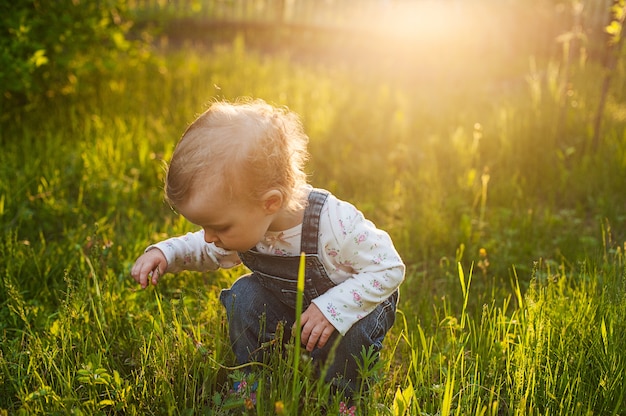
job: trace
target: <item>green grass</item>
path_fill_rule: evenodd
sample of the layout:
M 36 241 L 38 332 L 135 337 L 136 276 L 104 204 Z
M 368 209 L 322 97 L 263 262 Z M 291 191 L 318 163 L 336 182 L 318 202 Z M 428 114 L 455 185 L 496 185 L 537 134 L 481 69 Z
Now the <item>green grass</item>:
M 229 391 L 244 375 L 233 365 L 224 313 L 218 302 L 219 289 L 228 287 L 243 269 L 164 277 L 158 287 L 140 291 L 129 276 L 130 265 L 148 243 L 194 228 L 166 207 L 162 196 L 163 166 L 181 133 L 212 97 L 256 96 L 300 112 L 311 139 L 310 181 L 356 203 L 366 215 L 391 233 L 408 267 L 397 324 L 387 338 L 381 361 L 369 371 L 369 393 L 359 397 L 358 414 L 401 415 L 554 415 L 625 414 L 626 331 L 625 196 L 626 131 L 618 110 L 624 98 L 618 89 L 610 100 L 616 110 L 607 114 L 603 146 L 595 153 L 584 152 L 599 84 L 593 65 L 572 72 L 576 107 L 567 102 L 563 126 L 553 123 L 563 102 L 549 89 L 561 74 L 549 66 L 542 81 L 527 83 L 522 72 L 520 85 L 484 93 L 491 74 L 473 70 L 462 90 L 448 83 L 445 72 L 427 82 L 405 73 L 393 78 L 384 65 L 355 73 L 352 67 L 292 62 L 288 57 L 258 55 L 246 49 L 241 40 L 210 51 L 161 52 L 150 58 L 130 57 L 104 77 L 77 86 L 83 94 L 36 113 L 22 113 L 2 123 L 0 163 L 0 414 L 305 414 L 338 413 L 340 397 L 332 396 L 328 387 L 310 377 L 308 362 L 290 347 L 271 345 L 271 369 L 258 365 L 256 404 L 250 405 L 250 390 Z

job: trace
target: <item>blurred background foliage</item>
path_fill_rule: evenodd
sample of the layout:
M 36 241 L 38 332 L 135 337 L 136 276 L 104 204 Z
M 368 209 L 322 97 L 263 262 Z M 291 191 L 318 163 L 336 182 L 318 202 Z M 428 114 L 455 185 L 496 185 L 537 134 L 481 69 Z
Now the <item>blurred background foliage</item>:
M 456 0 L 326 0 L 317 2 L 308 0 L 106 0 L 91 1 L 71 0 L 26 0 L 14 4 L 4 3 L 0 23 L 2 50 L 0 72 L 3 100 L 17 99 L 17 104 L 36 104 L 38 96 L 68 95 L 74 92 L 83 75 L 94 71 L 102 73 L 114 66 L 121 53 L 134 54 L 140 44 L 130 39 L 153 43 L 172 43 L 176 45 L 211 45 L 224 40 L 230 41 L 236 33 L 245 33 L 247 45 L 267 52 L 288 51 L 293 57 L 336 64 L 357 63 L 364 66 L 391 71 L 395 78 L 417 77 L 434 79 L 445 75 L 451 83 L 488 68 L 492 82 L 516 82 L 512 77 L 527 71 L 530 55 L 541 62 L 556 58 L 564 64 L 591 59 L 598 62 L 607 61 L 609 34 L 616 40 L 620 39 L 622 15 L 609 12 L 612 5 L 619 11 L 620 0 L 510 0 L 506 1 L 478 0 L 467 2 Z
M 16 106 L 37 110 L 42 101 L 49 101 L 60 95 L 70 95 L 77 92 L 78 84 L 86 76 L 103 73 L 110 70 L 120 52 L 129 52 L 131 47 L 125 36 L 131 24 L 123 19 L 126 2 L 114 0 L 92 1 L 80 1 L 64 0 L 58 1 L 36 1 L 3 2 L 0 6 L 0 81 L 3 95 L 1 110 L 4 118 Z

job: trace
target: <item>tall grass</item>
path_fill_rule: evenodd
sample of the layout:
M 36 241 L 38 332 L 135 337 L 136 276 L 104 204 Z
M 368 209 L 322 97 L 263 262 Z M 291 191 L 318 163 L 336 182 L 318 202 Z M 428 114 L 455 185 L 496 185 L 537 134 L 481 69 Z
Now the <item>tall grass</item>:
M 567 104 L 565 134 L 556 134 L 552 121 L 562 96 L 549 88 L 559 80 L 558 68 L 532 69 L 508 87 L 485 93 L 487 74 L 473 73 L 463 93 L 443 83 L 402 84 L 417 80 L 385 77 L 384 69 L 353 73 L 351 68 L 293 63 L 288 57 L 270 57 L 251 53 L 239 38 L 233 45 L 202 52 L 171 53 L 123 62 L 107 77 L 90 84 L 83 96 L 37 114 L 24 114 L 2 126 L 0 164 L 0 332 L 0 414 L 339 414 L 341 397 L 311 375 L 310 363 L 290 343 L 263 346 L 272 350 L 270 367 L 256 366 L 251 376 L 232 366 L 225 316 L 216 295 L 244 271 L 240 269 L 201 274 L 189 273 L 164 278 L 157 287 L 139 291 L 128 276 L 130 265 L 147 244 L 193 228 L 168 208 L 162 198 L 163 160 L 168 160 L 179 134 L 212 97 L 232 99 L 249 94 L 300 112 L 311 139 L 310 181 L 354 202 L 377 224 L 390 231 L 409 267 L 396 327 L 390 333 L 378 364 L 364 367 L 367 383 L 357 401 L 358 413 L 387 415 L 624 414 L 624 318 L 626 305 L 626 267 L 624 261 L 624 127 L 616 112 L 608 118 L 606 144 L 596 155 L 579 151 L 589 137 L 586 120 L 594 97 L 594 68 L 580 69 L 574 87 L 577 105 Z M 375 359 L 364 350 L 365 362 Z

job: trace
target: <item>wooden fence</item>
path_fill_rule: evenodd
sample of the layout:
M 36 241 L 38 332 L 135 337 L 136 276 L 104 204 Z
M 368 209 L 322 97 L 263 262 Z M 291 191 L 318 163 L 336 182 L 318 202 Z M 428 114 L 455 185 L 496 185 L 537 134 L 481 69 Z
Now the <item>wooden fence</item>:
M 499 0 L 128 0 L 129 9 L 138 13 L 158 14 L 176 17 L 192 17 L 215 20 L 225 20 L 243 22 L 302 23 L 322 26 L 375 24 L 388 17 L 395 8 L 410 13 L 426 6 L 444 7 L 451 13 L 464 13 L 476 7 L 499 7 L 503 4 L 507 7 L 522 7 L 533 9 L 539 14 L 551 13 L 556 18 L 574 14 L 579 7 L 586 24 L 590 27 L 600 27 L 607 24 L 609 16 L 609 8 L 614 0 L 514 0 L 506 2 Z
M 590 45 L 598 45 L 605 42 L 604 28 L 610 21 L 610 7 L 614 0 L 496 0 L 128 0 L 129 9 L 136 18 L 145 20 L 156 19 L 162 20 L 190 19 L 208 25 L 260 26 L 306 28 L 310 30 L 339 30 L 346 32 L 407 36 L 411 36 L 411 29 L 421 26 L 437 30 L 437 25 L 461 28 L 458 33 L 470 33 L 478 27 L 493 26 L 492 34 L 499 27 L 509 29 L 512 24 L 517 35 L 528 39 L 537 46 L 554 45 L 558 35 L 569 32 L 581 34 Z M 506 16 L 504 21 L 499 17 L 493 16 Z M 439 30 L 448 30 L 440 26 Z

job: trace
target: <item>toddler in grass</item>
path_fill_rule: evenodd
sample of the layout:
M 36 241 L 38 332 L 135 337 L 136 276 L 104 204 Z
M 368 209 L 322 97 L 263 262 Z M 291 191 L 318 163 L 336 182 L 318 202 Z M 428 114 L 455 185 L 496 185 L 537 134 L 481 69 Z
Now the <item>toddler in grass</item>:
M 314 363 L 327 366 L 327 379 L 350 394 L 358 385 L 358 362 L 362 348 L 380 350 L 385 335 L 394 323 L 399 284 L 403 281 L 405 267 L 388 234 L 378 229 L 351 204 L 338 199 L 327 191 L 309 186 L 303 168 L 307 156 L 307 138 L 297 115 L 285 109 L 273 107 L 260 99 L 234 102 L 215 102 L 187 128 L 175 149 L 167 172 L 165 189 L 167 202 L 188 220 L 200 227 L 199 231 L 168 239 L 148 247 L 132 267 L 131 275 L 144 289 L 149 283 L 156 284 L 161 275 L 185 270 L 206 271 L 232 267 L 242 263 L 252 272 L 237 279 L 230 289 L 221 291 L 220 299 L 227 313 L 230 340 L 238 364 L 263 360 L 261 344 L 272 341 L 279 322 L 284 324 L 286 341 L 295 322 L 296 288 L 301 253 L 306 253 L 306 276 L 301 322 L 301 340 Z

